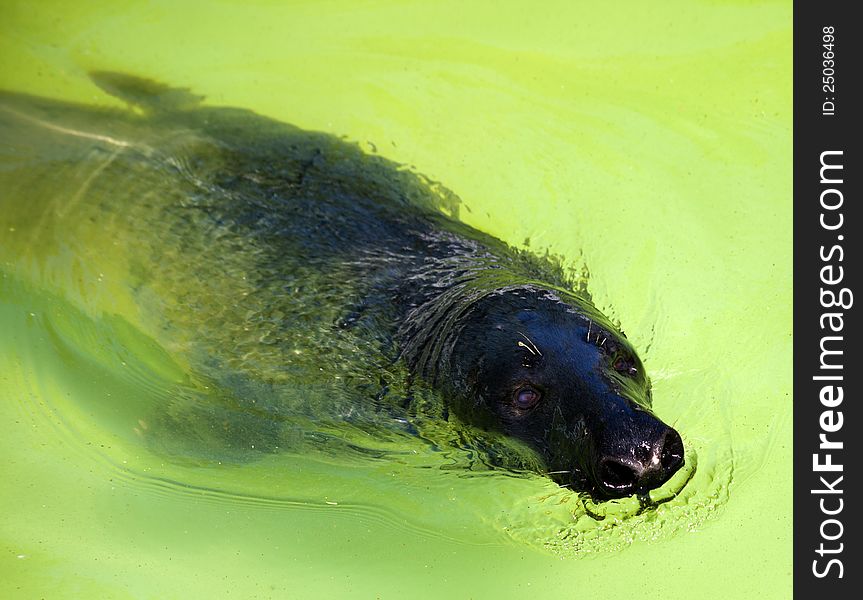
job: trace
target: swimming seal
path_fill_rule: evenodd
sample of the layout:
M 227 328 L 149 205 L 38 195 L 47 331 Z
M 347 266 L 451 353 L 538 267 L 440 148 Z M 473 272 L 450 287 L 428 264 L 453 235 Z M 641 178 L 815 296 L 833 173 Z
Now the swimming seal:
M 310 419 L 323 410 L 353 420 L 370 405 L 375 416 L 412 428 L 410 381 L 425 382 L 440 394 L 440 419 L 457 419 L 489 442 L 479 445 L 489 464 L 538 471 L 562 485 L 605 499 L 643 493 L 662 485 L 684 464 L 681 436 L 652 413 L 650 381 L 634 348 L 583 291 L 576 291 L 556 261 L 514 248 L 457 220 L 459 198 L 437 183 L 332 135 L 299 129 L 240 109 L 206 107 L 192 93 L 128 75 L 94 72 L 93 79 L 102 89 L 126 101 L 132 110 L 91 108 L 16 94 L 0 95 L 0 126 L 7 141 L 3 186 L 18 186 L 35 199 L 50 181 L 71 180 L 67 209 L 102 224 L 107 235 L 139 240 L 132 260 L 137 292 L 159 310 L 166 331 L 192 331 L 184 347 L 232 396 L 206 426 L 187 427 L 190 437 L 218 429 L 261 449 L 278 447 L 279 423 L 302 414 Z M 398 394 L 392 373 L 400 367 L 408 374 Z

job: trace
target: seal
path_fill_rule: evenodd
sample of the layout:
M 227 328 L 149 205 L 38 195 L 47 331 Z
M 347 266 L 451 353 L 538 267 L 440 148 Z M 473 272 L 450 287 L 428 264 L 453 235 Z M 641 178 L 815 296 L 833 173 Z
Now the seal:
M 0 95 L 0 128 L 11 142 L 4 156 L 3 184 L 25 190 L 43 220 L 57 214 L 34 200 L 62 180 L 71 182 L 61 213 L 103 224 L 103 231 L 128 245 L 136 294 L 189 355 L 197 357 L 200 370 L 232 394 L 222 405 L 211 400 L 208 422 L 185 426 L 185 436 L 224 429 L 239 444 L 273 452 L 287 442 L 279 424 L 300 417 L 318 421 L 324 413 L 348 423 L 397 423 L 414 432 L 419 426 L 411 384 L 422 381 L 438 393 L 437 418 L 458 421 L 471 430 L 487 464 L 542 473 L 560 484 L 604 499 L 644 493 L 665 483 L 685 462 L 681 436 L 652 413 L 650 381 L 636 352 L 626 338 L 565 275 L 558 261 L 515 248 L 458 220 L 460 199 L 436 182 L 330 134 L 304 130 L 245 110 L 205 106 L 193 93 L 129 75 L 101 72 L 91 74 L 97 86 L 130 104 L 128 110 L 87 107 L 10 93 Z

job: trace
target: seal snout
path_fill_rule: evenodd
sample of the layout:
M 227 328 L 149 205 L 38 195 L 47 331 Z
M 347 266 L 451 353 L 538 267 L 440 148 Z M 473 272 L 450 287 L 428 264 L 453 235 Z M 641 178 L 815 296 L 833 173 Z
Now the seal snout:
M 644 441 L 628 451 L 601 454 L 597 465 L 596 476 L 599 491 L 604 495 L 610 497 L 621 497 L 637 493 L 642 493 L 663 485 L 683 465 L 684 447 L 679 434 L 673 428 L 668 427 L 653 441 Z

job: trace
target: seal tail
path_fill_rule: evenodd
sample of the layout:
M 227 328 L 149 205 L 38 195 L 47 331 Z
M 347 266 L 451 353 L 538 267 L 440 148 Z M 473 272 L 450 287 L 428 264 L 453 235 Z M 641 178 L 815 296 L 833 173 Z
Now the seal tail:
M 93 71 L 89 73 L 91 79 L 97 86 L 110 95 L 114 96 L 147 113 L 171 112 L 196 108 L 205 97 L 194 94 L 187 88 L 175 88 L 156 81 L 127 74 L 107 71 Z

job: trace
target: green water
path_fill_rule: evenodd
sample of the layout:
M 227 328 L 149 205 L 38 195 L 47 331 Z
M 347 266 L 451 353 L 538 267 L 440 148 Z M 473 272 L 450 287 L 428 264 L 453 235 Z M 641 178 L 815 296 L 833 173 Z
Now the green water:
M 473 598 L 544 597 L 780 598 L 791 594 L 791 11 L 788 3 L 712 2 L 618 3 L 614 9 L 566 1 L 528 10 L 509 2 L 384 2 L 32 3 L 4 2 L 0 7 L 0 88 L 93 104 L 120 105 L 93 86 L 85 75 L 93 68 L 131 72 L 192 88 L 211 104 L 246 107 L 282 121 L 346 136 L 444 183 L 464 200 L 464 221 L 514 244 L 562 255 L 572 266 L 588 265 L 590 290 L 602 310 L 622 323 L 653 376 L 655 410 L 682 433 L 697 469 L 679 496 L 640 515 L 631 501 L 588 507 L 606 519 L 588 517 L 582 500 L 541 478 L 514 478 L 491 472 L 467 473 L 418 448 L 393 460 L 336 460 L 324 454 L 276 455 L 248 463 L 227 465 L 169 461 L 143 443 L 150 424 L 144 406 L 157 407 L 180 389 L 198 389 L 192 365 L 148 324 L 137 303 L 124 257 L 135 250 L 68 212 L 56 230 L 10 228 L 28 209 L 23 191 L 0 193 L 0 395 L 0 598 L 384 597 Z M 62 209 L 70 192 L 57 182 L 56 205 Z

